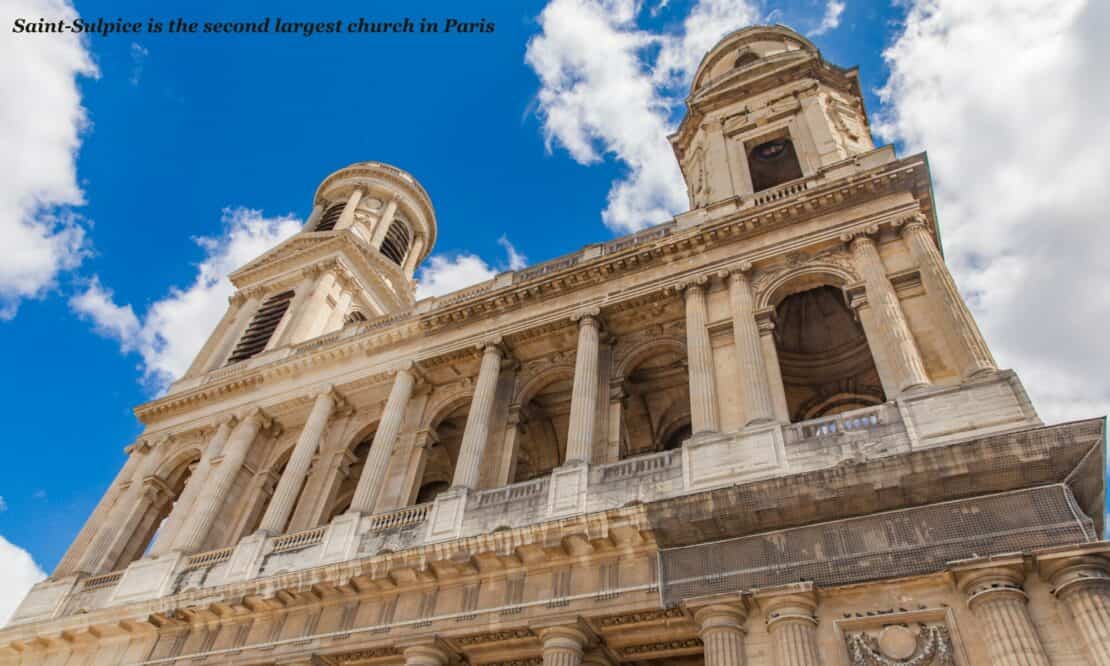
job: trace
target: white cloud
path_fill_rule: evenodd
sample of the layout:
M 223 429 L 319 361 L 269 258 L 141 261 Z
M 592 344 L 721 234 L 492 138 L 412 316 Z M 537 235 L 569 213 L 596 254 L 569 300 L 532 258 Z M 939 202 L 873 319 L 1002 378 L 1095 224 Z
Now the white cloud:
M 609 228 L 622 232 L 634 231 L 663 221 L 687 206 L 686 188 L 666 136 L 674 130 L 672 115 L 686 93 L 690 77 L 704 53 L 725 34 L 756 21 L 755 7 L 747 0 L 701 0 L 690 11 L 679 34 L 651 33 L 640 28 L 637 22 L 642 6 L 634 0 L 551 0 L 538 17 L 542 32 L 529 41 L 525 59 L 539 77 L 541 86 L 536 98 L 548 150 L 558 144 L 577 162 L 584 165 L 598 163 L 607 154 L 627 166 L 627 173 L 612 184 L 602 219 Z
M 1110 360 L 1103 338 L 1110 325 L 1110 263 L 1105 259 L 1110 191 L 1105 182 L 1110 168 L 1110 78 L 1105 64 L 1110 58 L 1110 3 L 1078 0 L 980 0 L 917 0 L 910 8 L 904 28 L 885 54 L 892 74 L 880 94 L 885 106 L 874 127 L 883 138 L 905 142 L 908 151 L 928 149 L 947 258 L 1001 364 L 1017 369 L 1046 422 L 1101 415 L 1110 411 Z
M 840 24 L 841 17 L 846 7 L 845 3 L 839 0 L 828 0 L 825 8 L 825 12 L 819 25 L 808 33 L 809 36 L 819 36 L 837 28 Z
M 93 322 L 98 333 L 119 341 L 122 352 L 139 352 L 143 361 L 143 379 L 157 389 L 162 389 L 186 371 L 193 358 L 225 312 L 228 299 L 234 291 L 227 275 L 298 231 L 303 223 L 293 216 L 266 217 L 258 210 L 236 208 L 224 210 L 224 233 L 218 237 L 205 237 L 194 239 L 206 251 L 205 259 L 198 265 L 195 280 L 186 288 L 171 287 L 166 296 L 154 302 L 140 319 L 129 305 L 117 305 L 110 290 L 103 287 L 95 276 L 84 291 L 70 299 L 71 309 Z
M 440 296 L 495 277 L 502 270 L 519 270 L 527 266 L 527 257 L 519 253 L 504 234 L 497 241 L 505 249 L 507 256 L 504 265 L 497 267 L 492 266 L 479 256 L 467 252 L 448 255 L 434 255 L 427 260 L 417 274 L 416 299 Z
M 518 252 L 514 245 L 508 239 L 504 234 L 498 239 L 498 243 L 505 249 L 507 256 L 508 270 L 520 270 L 528 265 L 528 261 L 526 256 Z
M 36 564 L 29 553 L 0 536 L 0 626 L 5 625 L 32 586 L 46 577 L 46 573 Z
M 75 159 L 87 121 L 76 80 L 80 76 L 97 77 L 98 71 L 82 41 L 73 34 L 28 35 L 10 34 L 0 42 L 0 144 L 0 243 L 4 250 L 4 259 L 0 264 L 0 319 L 13 318 L 22 299 L 38 297 L 54 285 L 58 272 L 76 267 L 85 255 L 86 237 L 78 217 L 62 207 L 83 204 L 83 194 L 78 184 Z M 16 17 L 47 17 L 70 20 L 78 15 L 67 0 L 8 0 L 0 5 L 0 23 L 7 32 Z
M 140 82 L 145 61 L 149 54 L 149 50 L 137 43 L 132 42 L 130 46 L 130 54 L 132 62 L 132 68 L 129 80 L 132 86 L 137 86 Z
M 0 496 L 0 512 L 2 512 L 7 511 L 8 507 L 7 503 L 3 496 Z

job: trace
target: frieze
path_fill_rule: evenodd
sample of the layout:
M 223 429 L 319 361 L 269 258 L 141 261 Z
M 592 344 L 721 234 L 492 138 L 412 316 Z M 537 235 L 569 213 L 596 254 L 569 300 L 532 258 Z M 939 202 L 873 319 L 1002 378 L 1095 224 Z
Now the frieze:
M 689 651 L 700 650 L 703 646 L 703 641 L 699 638 L 689 638 L 685 639 L 678 639 L 653 643 L 622 647 L 617 649 L 618 654 L 623 657 L 635 656 L 662 652 Z
M 516 629 L 511 629 L 464 636 L 452 639 L 455 643 L 461 647 L 467 647 L 492 643 L 533 638 L 537 635 L 529 628 L 518 628 Z
M 952 641 L 947 628 L 941 624 L 908 626 L 901 624 L 893 624 L 874 631 L 863 631 L 848 634 L 845 638 L 852 666 L 954 666 L 954 661 Z
M 672 607 L 663 609 L 641 612 L 624 613 L 601 617 L 594 620 L 598 627 L 604 628 L 651 622 L 670 619 L 677 619 L 687 617 L 680 607 Z

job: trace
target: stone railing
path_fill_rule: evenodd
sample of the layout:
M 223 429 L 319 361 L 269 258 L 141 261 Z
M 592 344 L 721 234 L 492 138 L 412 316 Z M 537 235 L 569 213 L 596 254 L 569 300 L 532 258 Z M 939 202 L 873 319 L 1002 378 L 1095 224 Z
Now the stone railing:
M 787 437 L 788 441 L 835 435 L 870 430 L 886 423 L 885 414 L 886 410 L 884 405 L 853 410 L 830 416 L 798 423 L 787 427 Z M 797 435 L 791 438 L 790 434 Z
M 757 207 L 782 200 L 803 192 L 808 189 L 813 181 L 812 179 L 791 181 L 771 189 L 762 191 L 753 195 L 751 199 L 752 205 Z
M 680 451 L 673 450 L 638 456 L 617 462 L 595 467 L 592 471 L 592 481 L 604 482 L 649 474 L 670 468 L 680 461 L 681 456 Z
M 527 269 L 516 272 L 513 276 L 513 284 L 517 284 L 561 270 L 575 266 L 579 263 L 582 252 L 577 253 L 556 258 Z
M 386 513 L 371 516 L 367 522 L 369 531 L 381 531 L 406 527 L 424 522 L 428 516 L 432 503 L 428 502 Z
M 116 571 L 108 573 L 90 577 L 83 581 L 82 590 L 92 590 L 116 585 L 123 576 L 124 571 Z
M 674 226 L 674 222 L 666 222 L 635 233 L 606 242 L 603 246 L 603 253 L 607 255 L 616 253 L 628 248 L 665 237 L 670 234 Z
M 479 508 L 547 494 L 550 478 L 547 476 L 476 493 L 471 499 L 472 506 Z
M 295 533 L 283 535 L 274 538 L 271 547 L 271 552 L 277 554 L 308 548 L 316 545 L 322 542 L 327 530 L 327 526 L 320 527 Z
M 194 554 L 187 559 L 183 569 L 189 570 L 211 566 L 227 561 L 231 556 L 234 550 L 233 546 L 221 549 Z

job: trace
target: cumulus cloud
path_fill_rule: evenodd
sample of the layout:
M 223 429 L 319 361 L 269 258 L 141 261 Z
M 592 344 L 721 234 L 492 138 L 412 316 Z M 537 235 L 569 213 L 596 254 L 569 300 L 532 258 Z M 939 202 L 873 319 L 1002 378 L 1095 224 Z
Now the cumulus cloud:
M 0 111 L 0 244 L 4 249 L 4 259 L 0 264 L 0 319 L 13 318 L 22 299 L 38 297 L 53 286 L 59 272 L 78 266 L 86 252 L 86 234 L 79 217 L 65 207 L 83 204 L 83 193 L 78 184 L 75 159 L 87 121 L 77 84 L 78 77 L 95 77 L 99 73 L 80 37 L 70 34 L 47 35 L 15 35 L 0 41 L 0 99 L 5 100 Z M 0 25 L 11 26 L 15 18 L 47 16 L 68 20 L 78 16 L 67 0 L 10 0 L 0 4 Z
M 756 21 L 758 14 L 749 0 L 700 0 L 690 11 L 677 34 L 650 32 L 639 27 L 642 5 L 634 0 L 551 0 L 537 19 L 542 31 L 529 41 L 525 59 L 541 81 L 536 103 L 548 150 L 558 145 L 580 164 L 591 165 L 609 156 L 626 166 L 626 174 L 612 184 L 601 219 L 609 228 L 619 232 L 634 231 L 665 220 L 686 207 L 687 199 L 684 183 L 666 136 L 675 130 L 675 112 L 680 106 L 690 79 L 703 54 L 725 34 Z
M 149 50 L 137 43 L 132 42 L 130 46 L 130 54 L 132 62 L 132 68 L 129 80 L 132 86 L 137 86 L 140 82 L 142 76 L 144 64 L 146 59 L 149 54 Z
M 884 106 L 873 127 L 882 138 L 904 142 L 908 151 L 928 149 L 948 261 L 1001 365 L 1017 369 L 1043 417 L 1047 422 L 1106 414 L 1110 409 L 1110 359 L 1100 333 L 1110 327 L 1110 263 L 1105 260 L 1110 189 L 1104 184 L 1110 167 L 1110 79 L 1104 64 L 1110 59 L 1110 3 L 1080 0 L 1028 0 L 1019 7 L 1007 0 L 917 0 L 910 6 L 904 26 L 884 55 L 892 72 L 880 95 Z
M 466 252 L 431 256 L 417 273 L 416 295 L 417 299 L 439 296 L 491 279 L 503 270 L 518 270 L 527 266 L 527 257 L 517 251 L 514 245 L 503 235 L 497 241 L 505 250 L 507 255 L 504 263 L 495 268 L 485 260 L 475 254 Z
M 137 353 L 141 356 L 143 379 L 159 391 L 186 371 L 193 358 L 225 312 L 228 299 L 234 291 L 227 275 L 298 231 L 303 223 L 294 216 L 265 217 L 259 209 L 229 208 L 223 212 L 224 233 L 216 237 L 201 237 L 194 240 L 205 252 L 205 257 L 198 265 L 195 280 L 185 288 L 171 287 L 165 297 L 153 302 L 140 319 L 130 305 L 117 305 L 112 292 L 94 276 L 85 289 L 70 299 L 70 307 L 81 316 L 93 322 L 96 332 L 118 341 L 124 353 Z
M 822 35 L 839 27 L 840 23 L 841 17 L 846 7 L 845 3 L 839 0 L 828 0 L 825 8 L 825 12 L 818 26 L 807 33 L 810 37 Z
M 35 563 L 30 553 L 0 536 L 0 626 L 5 625 L 32 586 L 46 577 L 46 573 Z

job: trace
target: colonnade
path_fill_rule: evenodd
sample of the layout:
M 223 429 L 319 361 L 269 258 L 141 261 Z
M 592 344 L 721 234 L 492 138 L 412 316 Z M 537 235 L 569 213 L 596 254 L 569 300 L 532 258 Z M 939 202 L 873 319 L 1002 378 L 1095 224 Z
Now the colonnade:
M 744 427 L 787 420 L 783 390 L 769 315 L 757 310 L 750 263 L 688 279 L 680 285 L 685 305 L 692 434 L 716 433 L 721 429 L 715 363 L 708 322 L 708 292 L 713 283 L 727 290 L 737 377 L 743 379 L 728 389 L 736 392 Z M 217 425 L 189 483 L 164 526 L 151 554 L 159 555 L 173 551 L 194 552 L 202 548 L 256 437 L 269 426 L 270 419 L 256 408 L 239 419 L 228 418 Z M 862 287 L 853 300 L 872 348 L 876 366 L 890 397 L 930 382 L 899 300 L 878 252 L 873 232 L 843 237 Z M 994 368 L 994 363 L 948 272 L 923 220 L 914 217 L 901 227 L 902 241 L 918 263 L 922 278 L 937 312 L 946 312 L 951 345 L 965 376 Z M 596 308 L 574 314 L 577 338 L 565 464 L 589 463 L 597 426 L 601 316 Z M 479 345 L 480 364 L 452 483 L 457 491 L 477 490 L 482 461 L 494 419 L 495 395 L 507 353 L 498 339 Z M 258 528 L 265 534 L 281 533 L 288 523 L 328 424 L 342 405 L 342 399 L 330 387 L 313 396 L 313 406 Z M 411 363 L 398 369 L 349 510 L 364 514 L 374 512 L 417 380 Z M 158 456 L 136 452 L 135 479 L 86 547 L 77 567 L 84 571 L 103 571 L 119 548 L 118 536 L 129 515 L 125 507 L 140 506 L 142 481 L 152 475 Z M 330 287 L 325 275 L 306 275 L 305 294 Z M 348 223 L 362 195 L 357 191 L 352 194 L 339 224 Z

